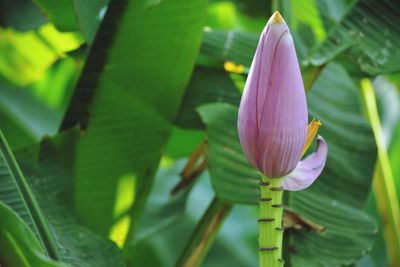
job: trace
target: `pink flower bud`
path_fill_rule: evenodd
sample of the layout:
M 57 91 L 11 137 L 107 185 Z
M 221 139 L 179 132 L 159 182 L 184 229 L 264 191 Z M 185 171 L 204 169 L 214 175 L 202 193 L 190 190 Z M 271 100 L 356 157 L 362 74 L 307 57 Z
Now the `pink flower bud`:
M 306 140 L 308 115 L 305 93 L 298 61 L 292 37 L 287 25 L 279 13 L 275 12 L 262 32 L 246 83 L 240 105 L 238 117 L 238 129 L 241 145 L 248 161 L 266 176 L 272 178 L 283 177 L 295 169 L 302 154 L 302 150 Z

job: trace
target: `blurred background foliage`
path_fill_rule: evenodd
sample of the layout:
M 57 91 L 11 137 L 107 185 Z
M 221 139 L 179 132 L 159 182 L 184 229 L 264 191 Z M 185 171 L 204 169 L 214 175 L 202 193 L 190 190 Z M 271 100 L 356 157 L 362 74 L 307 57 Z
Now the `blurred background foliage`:
M 257 266 L 257 183 L 260 176 L 249 167 L 242 154 L 236 131 L 237 108 L 259 35 L 273 11 L 279 10 L 288 24 L 294 39 L 307 93 L 310 119 L 314 117 L 322 121 L 320 132 L 328 142 L 330 149 L 326 168 L 315 184 L 307 190 L 288 194 L 285 200 L 288 207 L 284 218 L 286 266 L 360 266 L 364 267 L 400 266 L 400 232 L 399 211 L 400 185 L 400 4 L 395 0 L 273 0 L 90 0 L 0 0 L 0 196 L 0 265 L 9 266 L 208 266 Z

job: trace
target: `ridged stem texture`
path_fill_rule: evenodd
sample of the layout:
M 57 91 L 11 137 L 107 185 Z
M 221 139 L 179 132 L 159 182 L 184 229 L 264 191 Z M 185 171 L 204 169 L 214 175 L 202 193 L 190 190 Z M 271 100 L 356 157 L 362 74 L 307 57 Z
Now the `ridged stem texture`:
M 281 267 L 285 264 L 282 258 L 282 249 L 283 231 L 282 220 L 283 206 L 282 201 L 283 189 L 281 186 L 281 178 L 270 179 L 263 176 L 260 183 L 260 188 L 261 196 L 259 202 L 260 210 L 258 222 L 259 228 L 259 267 Z

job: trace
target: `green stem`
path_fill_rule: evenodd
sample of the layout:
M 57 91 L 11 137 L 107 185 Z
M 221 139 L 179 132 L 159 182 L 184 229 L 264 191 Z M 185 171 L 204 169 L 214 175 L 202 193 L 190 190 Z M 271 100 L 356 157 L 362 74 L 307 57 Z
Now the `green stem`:
M 292 266 L 291 261 L 291 256 L 290 247 L 292 242 L 293 234 L 292 236 L 292 231 L 289 230 L 284 232 L 282 248 L 282 256 L 285 261 L 284 264 L 285 267 L 290 267 Z M 292 202 L 291 199 L 292 194 L 289 192 L 283 194 L 283 202 L 282 202 L 285 206 L 286 207 L 290 206 L 291 202 Z M 284 216 L 283 214 L 282 218 Z
M 282 241 L 283 237 L 282 218 L 283 209 L 282 200 L 283 190 L 281 186 L 281 178 L 273 179 L 269 179 L 266 177 L 262 177 L 262 181 L 260 183 L 261 198 L 260 199 L 260 216 L 258 220 L 259 228 L 259 267 L 279 267 L 283 266 L 282 251 Z
M 212 202 L 196 227 L 186 245 L 175 267 L 195 267 L 200 266 L 207 252 L 215 238 L 224 220 L 229 213 L 231 209 L 232 205 L 224 203 L 214 197 Z
M 364 99 L 364 103 L 366 108 L 367 114 L 373 130 L 378 152 L 378 160 L 375 168 L 373 180 L 373 189 L 377 206 L 382 220 L 384 224 L 383 234 L 390 262 L 390 266 L 400 266 L 400 211 L 399 199 L 397 198 L 395 181 L 396 177 L 393 176 L 392 168 L 386 148 L 383 136 L 383 133 L 379 115 L 375 93 L 371 82 L 368 78 L 361 80 L 361 87 Z

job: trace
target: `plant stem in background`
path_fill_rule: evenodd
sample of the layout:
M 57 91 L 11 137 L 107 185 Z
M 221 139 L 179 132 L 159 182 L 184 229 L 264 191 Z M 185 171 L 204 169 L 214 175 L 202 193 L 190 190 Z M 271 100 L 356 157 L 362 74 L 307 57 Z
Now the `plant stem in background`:
M 283 266 L 282 251 L 282 243 L 283 235 L 282 218 L 283 208 L 282 201 L 283 189 L 281 186 L 281 178 L 269 179 L 263 175 L 260 185 L 261 196 L 260 201 L 260 216 L 258 220 L 259 228 L 259 267 L 274 267 Z
M 218 233 L 221 226 L 224 220 L 228 214 L 231 209 L 232 205 L 222 202 L 215 197 L 211 203 L 200 221 L 194 230 L 183 251 L 175 267 L 195 267 L 200 266 L 207 252 Z
M 316 66 L 311 66 L 303 67 L 301 70 L 302 75 L 304 83 L 304 87 L 307 93 L 310 89 L 311 89 L 315 82 L 318 78 L 325 67 L 327 65 L 322 65 L 315 67 Z
M 376 102 L 375 94 L 371 83 L 369 79 L 363 79 L 361 82 L 361 87 L 369 120 L 371 124 L 374 134 L 378 150 L 378 161 L 375 170 L 373 180 L 373 189 L 375 196 L 377 206 L 384 226 L 383 233 L 389 258 L 390 266 L 400 266 L 400 231 L 399 227 L 400 223 L 400 212 L 399 201 L 397 197 L 394 179 L 384 140 Z
M 196 178 L 206 169 L 208 164 L 207 155 L 207 141 L 203 139 L 195 149 L 186 163 L 184 168 L 181 173 L 181 179 L 177 185 L 171 190 L 171 195 L 174 195 L 180 191 L 192 185 Z M 200 164 L 196 163 L 204 156 Z

